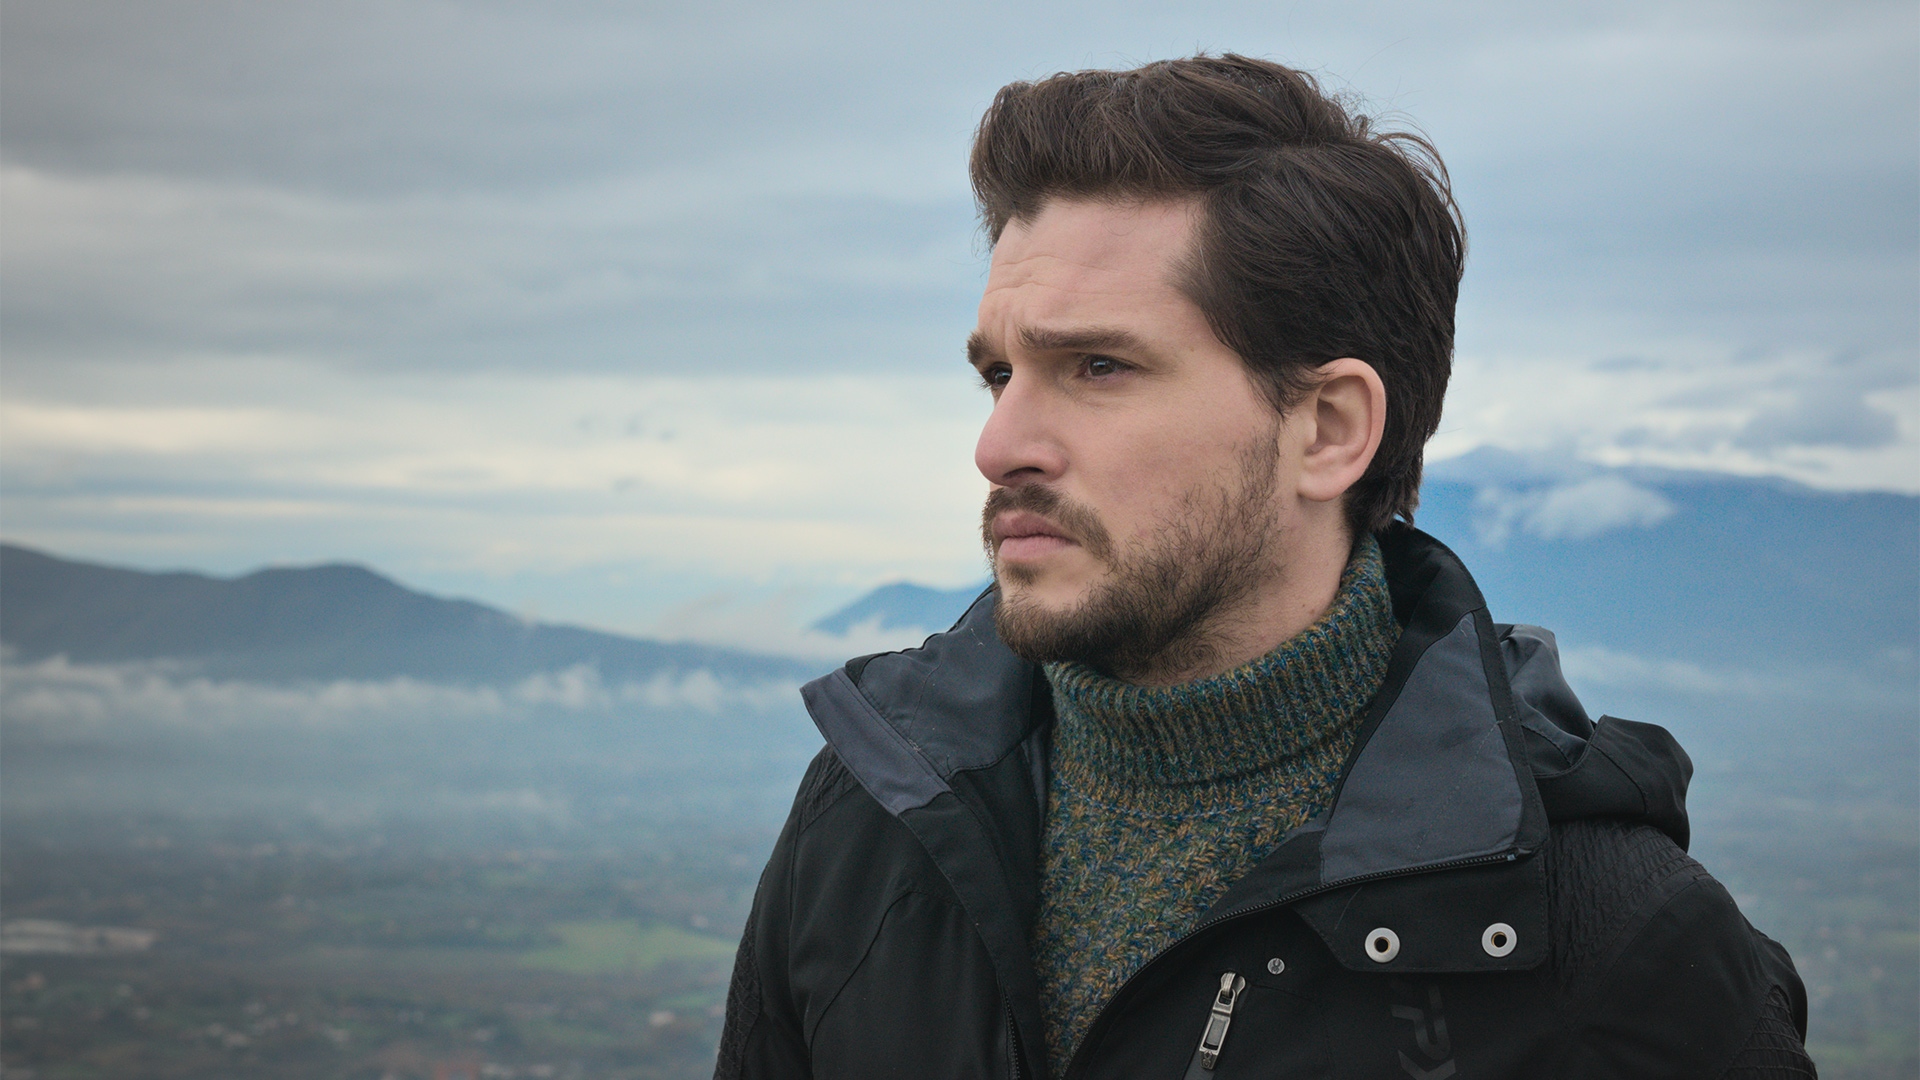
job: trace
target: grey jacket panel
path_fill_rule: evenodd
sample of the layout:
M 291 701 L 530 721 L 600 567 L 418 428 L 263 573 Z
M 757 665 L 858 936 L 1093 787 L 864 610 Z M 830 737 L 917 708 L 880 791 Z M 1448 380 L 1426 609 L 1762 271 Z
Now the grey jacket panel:
M 1464 614 L 1451 631 L 1422 655 L 1377 729 L 1350 765 L 1319 845 L 1323 883 L 1509 852 L 1516 847 L 1523 805 L 1516 776 L 1492 704 L 1472 614 Z

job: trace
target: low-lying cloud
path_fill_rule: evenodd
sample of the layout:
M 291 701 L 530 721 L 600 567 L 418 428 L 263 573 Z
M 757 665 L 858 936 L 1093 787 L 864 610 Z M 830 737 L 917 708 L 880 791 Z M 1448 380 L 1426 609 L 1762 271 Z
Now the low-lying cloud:
M 297 729 L 314 733 L 392 730 L 516 719 L 544 709 L 599 714 L 682 712 L 708 716 L 734 712 L 761 713 L 796 703 L 795 686 L 783 683 L 737 683 L 700 670 L 638 682 L 609 683 L 588 665 L 535 675 L 504 688 L 443 685 L 404 677 L 375 681 L 340 680 L 294 686 L 201 678 L 164 663 L 98 665 L 70 663 L 58 657 L 36 663 L 0 663 L 0 717 L 11 735 L 31 734 L 40 741 L 93 740 L 151 726 L 191 735 Z
M 1537 490 L 1515 490 L 1496 487 L 1482 488 L 1475 499 L 1475 528 L 1481 542 L 1491 547 L 1500 548 L 1516 533 L 1546 540 L 1586 540 L 1620 529 L 1652 527 L 1672 516 L 1678 508 L 1662 494 L 1617 476 L 1607 475 Z
M 1563 669 L 1576 689 L 1591 686 L 1684 698 L 1740 701 L 1757 704 L 1804 703 L 1810 717 L 1836 707 L 1858 707 L 1897 715 L 1911 712 L 1914 671 L 1912 655 L 1878 657 L 1876 663 L 1853 669 L 1831 669 L 1809 664 L 1803 667 L 1764 670 L 1645 655 L 1606 646 L 1562 646 L 1560 652 Z

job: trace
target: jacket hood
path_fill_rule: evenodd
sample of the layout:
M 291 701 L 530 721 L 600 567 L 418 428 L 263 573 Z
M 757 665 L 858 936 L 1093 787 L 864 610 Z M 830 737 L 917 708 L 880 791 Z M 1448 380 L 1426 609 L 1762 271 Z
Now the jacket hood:
M 1555 638 L 1550 631 L 1534 626 L 1499 627 L 1503 663 L 1512 691 L 1518 723 L 1525 736 L 1526 761 L 1551 821 L 1601 817 L 1641 820 L 1665 833 L 1684 851 L 1690 842 L 1684 795 L 1693 770 L 1690 758 L 1669 732 L 1656 725 L 1604 716 L 1591 721 L 1561 673 Z

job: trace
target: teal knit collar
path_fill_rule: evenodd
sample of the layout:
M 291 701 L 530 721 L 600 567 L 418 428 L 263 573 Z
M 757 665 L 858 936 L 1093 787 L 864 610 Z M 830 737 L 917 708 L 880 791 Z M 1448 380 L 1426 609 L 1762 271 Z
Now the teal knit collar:
M 1270 773 L 1311 756 L 1350 734 L 1379 685 L 1400 629 L 1393 619 L 1378 544 L 1369 535 L 1360 542 L 1343 575 L 1332 607 L 1312 626 L 1265 655 L 1229 671 L 1189 683 L 1167 687 L 1141 687 L 1114 680 L 1076 662 L 1046 664 L 1057 716 L 1053 761 L 1065 780 L 1105 803 L 1159 802 L 1151 789 L 1179 789 L 1213 802 L 1194 788 L 1238 786 L 1233 781 Z

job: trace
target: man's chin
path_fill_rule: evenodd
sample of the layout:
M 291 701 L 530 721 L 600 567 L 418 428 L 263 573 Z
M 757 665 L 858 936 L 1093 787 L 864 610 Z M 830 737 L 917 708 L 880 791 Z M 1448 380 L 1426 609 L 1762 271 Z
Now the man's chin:
M 1218 597 L 1204 592 L 1183 598 L 1164 587 L 1169 573 L 1117 575 L 1086 582 L 1070 581 L 1049 575 L 1025 584 L 1005 566 L 995 568 L 1001 592 L 994 614 L 995 628 L 1002 642 L 1017 656 L 1036 663 L 1074 661 L 1128 682 L 1155 678 L 1170 658 L 1178 659 L 1181 671 L 1201 664 L 1212 637 L 1199 631 L 1209 613 L 1219 608 Z
M 1079 606 L 1110 574 L 1110 567 L 1076 544 L 1011 558 L 996 550 L 993 564 L 995 577 L 1004 594 L 1019 591 L 1031 602 L 1056 610 L 1066 610 Z
M 1083 618 L 1084 598 L 1076 596 L 1061 597 L 1038 581 L 1020 581 L 1019 576 L 1002 572 L 999 576 L 1000 595 L 995 613 L 996 626 L 1002 640 L 1017 655 L 1035 662 L 1078 659 L 1085 636 Z
M 995 567 L 995 579 L 1002 597 L 1011 598 L 1017 596 L 1029 601 L 1033 592 L 1040 584 L 1041 575 L 1037 569 L 1024 565 L 1012 565 L 1002 562 Z
M 1061 581 L 1058 573 L 1050 574 L 1030 565 L 1002 565 L 996 568 L 996 578 L 1002 604 L 1010 604 L 1037 618 L 1056 619 L 1078 608 L 1084 601 L 1084 597 Z

